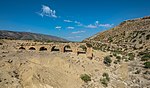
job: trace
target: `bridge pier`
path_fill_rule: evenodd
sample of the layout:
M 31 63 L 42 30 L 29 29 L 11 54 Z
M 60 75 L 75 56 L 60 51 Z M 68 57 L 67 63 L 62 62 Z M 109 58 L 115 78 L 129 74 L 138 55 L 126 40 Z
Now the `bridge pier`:
M 93 54 L 92 51 L 93 53 L 93 48 L 92 47 L 88 47 L 87 50 L 86 55 L 87 57 L 92 59 L 93 58 Z

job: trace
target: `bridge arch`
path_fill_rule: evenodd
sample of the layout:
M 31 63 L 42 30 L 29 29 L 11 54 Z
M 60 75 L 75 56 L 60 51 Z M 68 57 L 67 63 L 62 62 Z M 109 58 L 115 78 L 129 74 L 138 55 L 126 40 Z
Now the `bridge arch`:
M 37 50 L 33 47 L 30 47 L 29 50 Z
M 22 46 L 18 49 L 25 50 L 25 47 Z
M 60 50 L 59 46 L 55 45 L 51 47 L 50 50 L 51 52 L 56 51 L 60 51 Z
M 47 48 L 43 47 L 40 47 L 39 51 L 47 51 Z
M 88 47 L 86 45 L 82 44 L 80 45 L 78 45 L 77 48 L 77 54 L 86 54 L 87 52 Z
M 65 45 L 63 48 L 63 52 L 73 52 L 72 47 L 69 45 Z

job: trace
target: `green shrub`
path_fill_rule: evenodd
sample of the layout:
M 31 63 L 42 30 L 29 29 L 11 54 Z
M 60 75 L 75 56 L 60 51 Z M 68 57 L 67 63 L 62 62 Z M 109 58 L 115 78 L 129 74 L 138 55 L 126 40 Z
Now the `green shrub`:
M 108 73 L 103 73 L 103 75 L 102 76 L 106 78 L 107 81 L 111 81 L 110 80 Z
M 112 37 L 109 37 L 108 40 L 109 42 L 113 42 L 113 41 Z
M 127 59 L 131 60 L 134 60 L 135 55 L 132 53 L 130 53 L 128 54 L 129 58 Z
M 136 74 L 140 74 L 141 70 L 138 70 L 134 73 Z
M 121 58 L 121 56 L 116 56 L 117 61 L 120 62 Z
M 150 68 L 150 62 L 145 62 L 144 64 L 144 68 Z
M 139 56 L 142 55 L 147 54 L 144 52 L 139 52 L 138 54 Z
M 118 55 L 116 53 L 112 53 L 114 54 L 112 55 L 116 57 Z
M 91 77 L 90 76 L 86 74 L 82 74 L 80 77 L 83 81 L 87 83 L 89 81 L 91 81 Z
M 108 73 L 103 73 L 102 77 L 103 76 L 104 77 L 100 79 L 100 81 L 103 85 L 105 87 L 109 86 L 108 85 L 108 83 L 110 80 Z
M 88 43 L 86 43 L 87 48 L 88 47 L 92 47 L 92 45 Z
M 146 35 L 146 40 L 149 40 L 150 38 L 150 34 Z
M 46 41 L 48 43 L 54 42 L 50 40 Z
M 127 60 L 127 57 L 126 56 L 122 56 L 122 60 Z
M 103 73 L 102 77 L 103 76 L 104 77 L 108 77 L 109 76 L 108 73 Z
M 150 60 L 150 54 L 145 54 L 145 55 L 141 57 L 141 61 L 146 61 Z
M 121 48 L 117 48 L 119 49 L 112 51 L 117 54 L 121 54 L 122 53 Z
M 114 64 L 117 64 L 119 62 L 116 60 L 115 59 Z
M 82 48 L 84 51 L 88 51 L 87 50 L 86 46 L 82 45 L 78 48 Z
M 109 56 L 105 56 L 107 57 L 104 57 L 104 59 L 103 63 L 107 65 L 107 66 L 111 66 L 110 65 L 112 61 L 110 57 Z
M 103 85 L 105 87 L 109 86 L 108 85 L 108 83 L 106 79 L 105 78 L 101 78 L 103 79 L 100 79 L 100 81 Z
M 121 58 L 121 56 L 115 56 L 117 57 L 115 58 L 120 60 Z

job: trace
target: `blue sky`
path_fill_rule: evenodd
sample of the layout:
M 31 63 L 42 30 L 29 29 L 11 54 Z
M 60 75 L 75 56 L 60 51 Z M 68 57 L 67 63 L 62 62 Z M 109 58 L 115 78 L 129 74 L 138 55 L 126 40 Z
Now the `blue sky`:
M 93 35 L 97 33 L 111 28 L 117 25 L 121 22 L 125 20 L 130 19 L 142 17 L 150 15 L 150 0 L 0 0 L 0 30 L 4 30 L 21 31 L 39 33 L 45 34 L 52 35 L 68 39 L 69 40 L 76 41 L 80 41 Z

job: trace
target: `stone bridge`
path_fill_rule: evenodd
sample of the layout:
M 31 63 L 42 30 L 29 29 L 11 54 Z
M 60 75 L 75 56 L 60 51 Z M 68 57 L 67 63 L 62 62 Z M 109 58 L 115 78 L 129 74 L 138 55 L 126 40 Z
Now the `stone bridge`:
M 72 52 L 78 55 L 81 54 L 86 54 L 87 57 L 92 58 L 93 54 L 92 51 L 92 47 L 85 43 L 51 43 L 43 44 L 29 43 L 23 43 L 17 48 L 20 49 L 25 50 L 40 51 L 47 51 L 51 52 L 55 51 L 64 52 L 62 53 L 67 52 Z

